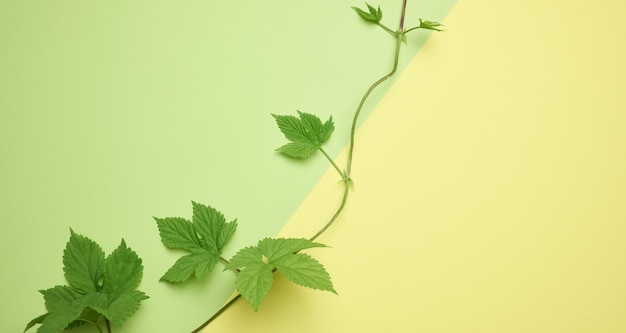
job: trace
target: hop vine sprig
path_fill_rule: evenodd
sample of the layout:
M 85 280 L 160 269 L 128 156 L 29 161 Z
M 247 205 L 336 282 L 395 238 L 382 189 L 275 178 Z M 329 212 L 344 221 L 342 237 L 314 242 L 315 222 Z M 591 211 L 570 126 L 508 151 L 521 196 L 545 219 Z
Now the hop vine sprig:
M 315 289 L 335 292 L 329 275 L 319 262 L 306 254 L 296 253 L 306 249 L 316 247 L 325 247 L 325 245 L 301 238 L 283 239 L 264 238 L 255 246 L 243 248 L 230 261 L 222 257 L 223 248 L 236 231 L 237 221 L 226 222 L 224 215 L 215 208 L 192 201 L 193 216 L 191 221 L 179 217 L 155 218 L 163 244 L 170 249 L 182 249 L 190 252 L 177 260 L 161 278 L 161 281 L 176 283 L 184 282 L 195 276 L 197 280 L 204 279 L 216 266 L 218 262 L 224 263 L 224 270 L 236 272 L 236 285 L 243 298 L 247 300 L 256 311 L 272 286 L 274 271 L 278 270 L 291 281 L 299 285 Z
M 101 247 L 91 239 L 76 233 L 70 229 L 70 238 L 63 253 L 63 260 L 65 277 L 69 285 L 58 285 L 48 289 L 40 291 L 44 298 L 47 313 L 37 317 L 30 321 L 25 328 L 25 332 L 39 323 L 38 333 L 57 333 L 87 324 L 93 325 L 101 333 L 105 332 L 102 326 L 106 327 L 108 333 L 111 333 L 111 325 L 118 327 L 139 308 L 140 303 L 148 297 L 144 292 L 137 290 L 143 275 L 142 259 L 122 240 L 119 246 L 107 257 Z
M 440 32 L 445 30 L 442 29 L 443 25 L 438 22 L 419 19 L 420 24 L 411 28 L 407 29 L 404 28 L 404 23 L 407 1 L 405 0 L 403 2 L 401 17 L 399 27 L 396 31 L 388 27 L 381 22 L 383 14 L 379 5 L 377 9 L 366 2 L 367 10 L 356 7 L 350 7 L 365 21 L 374 24 L 378 26 L 396 38 L 400 38 L 401 41 L 406 43 L 406 34 L 411 31 L 419 29 L 438 31 Z
M 409 32 L 419 29 L 442 31 L 443 25 L 437 22 L 419 19 L 419 25 L 408 29 L 404 28 L 407 0 L 403 0 L 399 29 L 393 30 L 382 23 L 383 13 L 382 9 L 366 3 L 366 8 L 351 7 L 366 23 L 375 24 L 392 35 L 396 41 L 392 70 L 370 85 L 363 95 L 355 111 L 351 125 L 348 155 L 345 169 L 340 168 L 322 147 L 327 142 L 335 128 L 331 117 L 325 122 L 313 114 L 297 111 L 297 116 L 272 114 L 279 129 L 289 142 L 276 150 L 290 158 L 307 159 L 319 151 L 325 156 L 342 179 L 343 193 L 339 206 L 329 220 L 312 236 L 307 239 L 262 239 L 257 245 L 242 249 L 225 265 L 225 269 L 237 272 L 236 284 L 238 292 L 211 317 L 191 333 L 198 333 L 231 306 L 241 298 L 247 299 L 256 312 L 261 302 L 270 290 L 273 279 L 273 273 L 278 270 L 294 283 L 313 288 L 329 291 L 336 293 L 328 274 L 321 264 L 309 256 L 298 252 L 307 248 L 324 246 L 314 241 L 334 223 L 344 210 L 353 182 L 351 176 L 355 139 L 356 126 L 362 110 L 371 93 L 384 82 L 394 76 L 398 67 L 401 44 L 407 41 L 406 36 Z M 303 279 L 294 267 L 309 265 L 306 269 L 315 273 Z M 281 256 L 276 257 L 274 251 L 281 251 Z M 299 263 L 291 268 L 292 261 Z
M 192 220 L 178 217 L 155 218 L 161 241 L 167 248 L 187 251 L 159 279 L 164 282 L 178 284 L 194 277 L 199 281 L 204 279 L 221 263 L 224 270 L 234 274 L 237 293 L 212 316 L 191 333 L 199 332 L 241 298 L 246 299 L 256 312 L 272 287 L 275 272 L 280 272 L 290 281 L 298 285 L 337 294 L 329 273 L 321 263 L 303 251 L 313 248 L 323 248 L 327 246 L 316 241 L 338 218 L 345 208 L 353 182 L 351 175 L 355 141 L 356 126 L 362 110 L 371 93 L 384 82 L 394 76 L 398 68 L 401 44 L 407 42 L 406 34 L 417 29 L 443 31 L 443 25 L 437 22 L 419 19 L 419 24 L 409 29 L 404 28 L 407 0 L 403 0 L 399 26 L 395 31 L 382 23 L 383 12 L 380 6 L 375 7 L 367 3 L 365 8 L 352 7 L 359 17 L 368 23 L 377 25 L 394 37 L 396 42 L 392 69 L 369 86 L 359 101 L 351 123 L 348 155 L 345 168 L 340 168 L 322 146 L 329 140 L 335 128 L 332 116 L 324 122 L 314 114 L 297 111 L 297 116 L 272 114 L 280 131 L 289 142 L 277 148 L 278 152 L 291 158 L 306 159 L 319 152 L 323 154 L 342 179 L 343 193 L 338 207 L 322 227 L 310 238 L 263 238 L 254 245 L 242 248 L 230 260 L 223 257 L 224 248 L 236 232 L 238 224 L 236 219 L 228 222 L 220 211 L 208 205 L 192 202 Z M 41 291 L 47 312 L 33 319 L 27 324 L 25 332 L 39 324 L 38 333 L 56 333 L 91 323 L 99 333 L 111 332 L 111 325 L 118 327 L 139 308 L 141 302 L 149 298 L 144 292 L 137 290 L 143 274 L 142 259 L 123 241 L 108 257 L 98 244 L 70 229 L 70 237 L 63 254 L 64 273 L 69 285 L 60 285 Z

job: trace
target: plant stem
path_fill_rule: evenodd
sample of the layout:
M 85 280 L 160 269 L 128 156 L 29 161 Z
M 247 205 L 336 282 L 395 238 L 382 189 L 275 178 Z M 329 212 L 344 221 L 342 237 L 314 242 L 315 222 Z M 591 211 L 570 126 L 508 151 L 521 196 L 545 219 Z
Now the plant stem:
M 375 23 L 378 25 L 393 36 L 395 37 L 397 34 L 398 33 L 394 31 L 389 28 L 383 24 L 379 22 Z
M 237 295 L 232 298 L 229 302 L 225 304 L 212 316 L 206 321 L 203 323 L 197 328 L 190 333 L 198 333 L 204 328 L 207 326 L 220 315 L 231 306 L 238 300 L 241 298 L 241 294 L 239 292 Z
M 352 122 L 350 140 L 346 172 L 344 176 L 344 191 L 340 205 L 333 216 L 331 218 L 318 232 L 309 239 L 312 241 L 319 237 L 322 234 L 332 225 L 342 212 L 345 207 L 349 193 L 350 185 L 352 181 L 351 178 L 351 171 L 355 139 L 356 125 L 362 109 L 366 101 L 374 89 L 382 83 L 392 77 L 396 73 L 398 66 L 400 49 L 403 33 L 398 33 L 396 37 L 396 45 L 394 57 L 394 62 L 392 70 L 387 74 L 376 81 L 369 87 L 363 96 L 357 108 Z
M 327 153 L 324 149 L 320 147 L 319 149 L 322 153 L 328 160 L 343 179 L 345 179 L 345 175 L 334 161 Z
M 350 185 L 352 183 L 351 176 L 352 164 L 355 141 L 356 126 L 363 107 L 370 95 L 378 86 L 390 78 L 396 73 L 398 66 L 401 43 L 404 36 L 403 30 L 404 19 L 406 8 L 407 0 L 403 0 L 402 12 L 399 31 L 395 33 L 396 41 L 394 56 L 393 68 L 390 72 L 373 83 L 363 95 L 354 115 L 351 127 L 350 138 L 350 144 L 348 154 L 347 165 L 345 175 L 343 175 L 344 185 L 344 191 L 340 205 L 333 216 L 331 218 L 315 235 L 310 238 L 311 241 L 315 240 L 328 229 L 342 212 L 346 204 L 349 193 Z
M 400 24 L 399 29 L 399 33 L 403 33 L 404 31 L 404 24 L 406 9 L 407 4 L 407 0 L 403 0 L 403 4 L 402 7 Z
M 344 182 L 344 189 L 342 199 L 340 205 L 333 216 L 331 218 L 316 234 L 309 238 L 309 240 L 313 241 L 317 238 L 323 233 L 332 225 L 342 212 L 346 204 L 348 198 L 350 187 L 351 181 L 349 178 L 345 178 L 343 184 Z
M 386 30 L 391 31 L 396 39 L 393 68 L 390 72 L 376 81 L 370 86 L 362 97 L 354 115 L 351 127 L 350 138 L 350 144 L 349 148 L 346 172 L 342 172 L 338 166 L 321 147 L 320 150 L 333 166 L 342 178 L 344 185 L 344 189 L 340 205 L 330 219 L 317 233 L 312 236 L 309 240 L 313 241 L 325 232 L 335 221 L 343 211 L 347 202 L 352 181 L 350 177 L 352 164 L 355 139 L 356 126 L 362 109 L 366 101 L 372 92 L 381 84 L 393 76 L 396 72 L 398 68 L 400 49 L 403 37 L 404 37 L 403 26 L 407 0 L 403 0 L 402 12 L 399 31 L 395 33 L 381 24 L 378 24 Z M 207 326 L 240 299 L 242 295 L 239 293 L 225 304 L 214 314 L 191 333 L 198 333 Z M 222 260 L 228 262 L 223 257 Z
M 419 26 L 414 26 L 416 27 L 413 27 L 409 29 L 405 30 L 404 34 L 405 32 L 405 34 L 409 32 L 420 28 Z
M 111 328 L 109 320 L 106 317 L 105 320 L 107 328 L 108 333 L 111 333 Z
M 352 123 L 350 137 L 350 147 L 349 147 L 347 164 L 346 173 L 347 178 L 349 179 L 351 175 L 353 155 L 355 141 L 355 137 L 357 122 L 363 107 L 366 101 L 370 95 L 379 85 L 393 76 L 396 72 L 398 67 L 400 50 L 403 34 L 399 33 L 396 37 L 396 44 L 394 58 L 394 62 L 392 70 L 387 74 L 376 81 L 369 87 L 363 96 L 355 112 L 354 117 Z

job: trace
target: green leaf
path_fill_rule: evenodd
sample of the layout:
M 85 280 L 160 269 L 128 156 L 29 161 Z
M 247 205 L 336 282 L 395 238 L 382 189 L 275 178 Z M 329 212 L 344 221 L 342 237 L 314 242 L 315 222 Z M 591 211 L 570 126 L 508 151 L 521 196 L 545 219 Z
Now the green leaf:
M 40 291 L 43 295 L 48 313 L 41 321 L 41 325 L 37 332 L 52 333 L 59 333 L 78 318 L 86 306 L 81 299 L 85 296 L 73 288 L 68 286 L 56 286 L 49 289 Z
M 366 3 L 367 6 L 370 14 L 371 15 L 377 18 L 378 18 L 378 20 L 382 19 L 382 12 L 380 8 L 380 5 L 377 9 L 370 5 Z
M 357 7 L 351 7 L 361 18 L 369 22 L 376 23 L 377 23 L 381 20 L 383 15 L 379 5 L 379 8 L 375 8 L 367 3 L 366 4 L 367 8 L 368 6 L 368 11 L 363 10 Z
M 230 260 L 225 269 L 240 271 L 236 278 L 236 285 L 239 292 L 251 305 L 256 312 L 260 304 L 269 291 L 273 280 L 273 270 L 277 269 L 291 281 L 296 284 L 310 288 L 335 292 L 329 275 L 323 266 L 317 261 L 308 255 L 297 252 L 305 249 L 317 247 L 325 247 L 325 245 L 302 238 L 264 238 L 254 247 L 248 247 L 241 250 Z
M 80 319 L 77 319 L 72 322 L 69 324 L 68 325 L 65 330 L 70 330 L 70 331 L 74 329 L 82 326 L 86 324 L 88 322 L 85 322 L 84 314 L 89 312 L 90 310 L 94 312 L 96 312 L 88 308 L 85 308 L 81 314 L 80 316 L 79 314 Z
M 290 142 L 278 148 L 278 151 L 290 157 L 302 159 L 307 158 L 315 153 L 330 137 L 334 129 L 334 124 L 331 116 L 324 124 L 317 116 L 297 110 L 299 117 L 288 115 L 278 115 L 272 114 L 280 130 Z
M 275 150 L 279 152 L 290 157 L 301 159 L 305 159 L 313 155 L 319 148 L 317 145 L 312 144 L 305 142 L 291 142 L 280 147 Z
M 83 311 L 79 316 L 79 318 L 69 324 L 66 330 L 72 330 L 75 328 L 77 328 L 89 323 L 97 322 L 103 315 L 95 310 L 88 307 L 83 310 Z
M 129 317 L 136 312 L 139 307 L 141 301 L 146 299 L 149 297 L 139 290 L 133 290 L 133 291 L 122 294 L 109 303 L 106 308 L 100 309 L 101 313 L 115 326 L 120 327 L 123 321 L 124 321 Z
M 70 304 L 62 311 L 54 312 L 50 313 L 42 320 L 41 325 L 38 329 L 36 333 L 59 333 L 66 329 L 67 327 L 79 317 L 85 306 L 79 303 L 74 304 Z
M 293 141 L 308 141 L 308 136 L 307 129 L 299 118 L 291 115 L 278 115 L 272 114 L 280 130 L 285 136 L 288 140 Z
M 96 243 L 90 239 L 76 233 L 70 229 L 71 233 L 70 239 L 64 251 L 63 258 L 65 277 L 71 286 L 85 293 L 97 291 L 101 288 L 99 284 L 103 271 L 103 266 L 105 255 L 101 247 Z
M 55 312 L 63 309 L 69 304 L 70 304 L 84 295 L 72 287 L 66 286 L 55 286 L 55 287 L 45 290 L 40 291 L 44 298 L 46 309 L 50 312 Z
M 212 271 L 221 257 L 222 252 L 225 246 L 235 233 L 237 226 L 236 220 L 227 223 L 222 213 L 211 207 L 201 204 L 192 201 L 193 211 L 192 222 L 182 218 L 155 218 L 163 244 L 167 247 L 173 249 L 182 249 L 192 253 L 179 258 L 159 280 L 174 283 L 180 283 L 186 281 L 195 275 L 197 280 L 203 279 Z
M 236 231 L 237 225 L 237 221 L 236 219 L 228 223 L 226 223 L 221 226 L 222 230 L 218 235 L 218 241 L 217 243 L 219 244 L 218 248 L 220 249 L 220 253 L 232 237 Z
M 236 228 L 236 220 L 229 223 L 227 223 L 222 213 L 211 207 L 197 203 L 192 201 L 193 209 L 193 224 L 196 231 L 205 245 L 204 248 L 215 250 L 219 256 L 223 248 L 233 234 Z
M 323 265 L 309 255 L 303 253 L 291 254 L 293 255 L 283 256 L 273 261 L 272 261 L 276 268 L 288 279 L 295 284 L 314 289 L 329 291 L 336 293 L 334 289 L 328 273 L 323 266 Z
M 37 332 L 56 333 L 83 325 L 86 322 L 95 322 L 102 316 L 118 326 L 138 309 L 140 301 L 148 298 L 143 292 L 136 290 L 142 277 L 143 269 L 141 260 L 133 250 L 126 246 L 124 240 L 106 259 L 99 245 L 85 237 L 71 231 L 70 240 L 64 251 L 64 269 L 70 286 L 56 286 L 52 288 L 40 291 L 44 298 L 45 306 L 49 312 L 32 320 L 25 326 L 27 330 L 37 324 L 41 324 Z
M 100 292 L 91 293 L 82 296 L 75 302 L 81 304 L 85 308 L 90 308 L 106 316 L 105 311 L 107 310 L 110 298 L 107 294 Z
M 142 262 L 137 253 L 127 246 L 123 239 L 120 244 L 107 258 L 105 264 L 103 278 L 104 282 L 102 291 L 106 294 L 106 307 L 95 307 L 95 302 L 88 305 L 102 314 L 113 324 L 119 327 L 121 323 L 133 314 L 138 308 L 141 301 L 148 298 L 147 294 L 137 290 L 143 275 L 143 267 Z
M 231 270 L 235 271 L 241 267 L 245 267 L 253 263 L 257 262 L 262 261 L 263 257 L 263 253 L 261 252 L 260 248 L 256 246 L 247 247 L 239 251 L 225 266 L 224 270 Z
M 120 245 L 107 258 L 104 265 L 103 284 L 103 290 L 112 300 L 125 293 L 134 291 L 139 285 L 142 278 L 143 270 L 142 261 L 136 253 L 126 245 L 123 239 Z
M 26 327 L 23 332 L 25 332 L 37 324 L 41 324 L 45 317 L 49 315 L 49 313 L 45 313 L 45 314 L 39 316 L 30 321 L 26 326 Z
M 420 24 L 418 27 L 418 28 L 430 30 L 438 31 L 440 32 L 445 30 L 439 28 L 444 26 L 441 23 L 419 19 L 420 23 Z
M 218 260 L 215 255 L 209 252 L 204 252 L 202 253 L 194 253 L 186 255 L 178 259 L 174 264 L 160 279 L 160 281 L 165 281 L 173 283 L 178 283 L 186 281 L 195 273 L 197 281 L 203 279 L 215 266 Z
M 313 242 L 307 239 L 301 238 L 266 238 L 257 243 L 263 255 L 267 257 L 270 262 L 277 260 L 284 256 L 287 256 L 308 248 L 327 247 L 324 244 Z
M 259 305 L 268 293 L 273 283 L 273 267 L 262 262 L 254 262 L 256 263 L 251 263 L 237 275 L 236 283 L 237 289 L 241 293 L 242 297 L 250 303 L 255 311 L 258 311 Z
M 197 236 L 193 224 L 189 221 L 183 218 L 163 218 L 165 219 L 154 218 L 156 220 L 163 244 L 168 248 L 173 249 L 183 249 L 195 253 L 205 252 L 205 250 L 202 246 L 200 241 Z
M 334 124 L 332 120 L 332 116 L 322 125 L 321 132 L 321 141 L 324 142 L 329 141 L 330 137 L 334 130 Z

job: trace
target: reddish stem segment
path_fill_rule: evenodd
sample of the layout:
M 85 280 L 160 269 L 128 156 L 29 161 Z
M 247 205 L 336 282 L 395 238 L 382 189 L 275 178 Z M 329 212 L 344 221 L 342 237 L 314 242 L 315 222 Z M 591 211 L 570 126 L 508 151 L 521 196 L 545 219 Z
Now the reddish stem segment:
M 401 16 L 399 30 L 400 33 L 403 32 L 404 28 L 405 13 L 406 13 L 407 0 L 403 0 L 403 2 Z

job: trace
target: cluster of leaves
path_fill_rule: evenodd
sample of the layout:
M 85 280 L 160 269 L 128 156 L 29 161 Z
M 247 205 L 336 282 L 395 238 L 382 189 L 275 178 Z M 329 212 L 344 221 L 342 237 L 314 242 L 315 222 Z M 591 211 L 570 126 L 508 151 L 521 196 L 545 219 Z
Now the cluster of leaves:
M 182 249 L 191 253 L 178 259 L 174 264 L 162 277 L 162 281 L 177 283 L 187 281 L 194 274 L 199 281 L 212 271 L 220 260 L 226 264 L 224 270 L 230 270 L 236 273 L 236 286 L 242 297 L 248 301 L 256 311 L 272 286 L 274 270 L 278 270 L 293 283 L 310 288 L 335 292 L 329 275 L 319 262 L 308 255 L 297 252 L 309 248 L 325 246 L 305 239 L 266 238 L 260 241 L 257 246 L 242 249 L 229 261 L 221 257 L 224 247 L 234 234 L 237 225 L 236 220 L 227 223 L 222 213 L 211 207 L 194 202 L 192 221 L 179 217 L 155 218 L 163 244 L 170 249 Z
M 305 249 L 326 246 L 303 238 L 278 239 L 268 238 L 259 241 L 257 245 L 240 250 L 230 261 L 222 257 L 223 249 L 236 230 L 237 224 L 236 220 L 227 223 L 224 215 L 213 207 L 193 202 L 193 213 L 191 221 L 179 217 L 155 218 L 163 244 L 170 249 L 180 249 L 190 252 L 175 262 L 161 278 L 161 281 L 176 283 L 188 281 L 194 274 L 197 280 L 203 279 L 221 261 L 225 263 L 225 270 L 231 270 L 237 274 L 235 283 L 241 296 L 249 302 L 256 312 L 272 286 L 274 272 L 279 271 L 295 284 L 315 289 L 335 292 L 329 275 L 322 264 L 308 255 L 299 252 Z M 276 150 L 292 158 L 305 159 L 311 156 L 327 142 L 334 130 L 334 124 L 331 116 L 325 123 L 313 114 L 297 111 L 299 116 L 272 114 L 280 130 L 290 142 Z
M 134 251 L 122 240 L 120 245 L 107 257 L 101 247 L 96 242 L 71 230 L 71 235 L 63 254 L 63 260 L 65 277 L 69 285 L 59 285 L 52 288 L 40 291 L 43 295 L 47 312 L 28 323 L 25 331 L 40 323 L 37 333 L 58 333 L 67 328 L 73 328 L 87 323 L 91 323 L 97 326 L 100 321 L 104 320 L 118 326 L 138 309 L 141 301 L 147 299 L 147 295 L 137 289 L 142 278 L 143 270 L 142 261 Z

